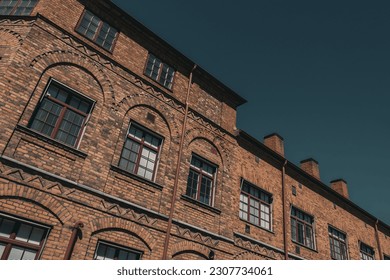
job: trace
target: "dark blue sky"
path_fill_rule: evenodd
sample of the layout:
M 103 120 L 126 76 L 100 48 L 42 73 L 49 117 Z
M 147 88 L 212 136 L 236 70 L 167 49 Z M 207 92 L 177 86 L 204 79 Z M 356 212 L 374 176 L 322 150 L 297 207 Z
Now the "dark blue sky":
M 260 140 L 269 133 L 277 132 L 284 137 L 286 155 L 289 160 L 298 165 L 301 160 L 312 157 L 319 161 L 322 181 L 327 184 L 333 179 L 344 178 L 348 183 L 351 200 L 386 223 L 390 225 L 390 109 L 390 1 L 339 1 L 330 0 L 324 1 L 279 0 L 215 1 L 206 0 L 190 1 L 177 0 L 161 1 L 150 0 L 134 1 L 114 0 L 116 4 L 177 49 L 249 101 L 238 110 L 238 127 Z

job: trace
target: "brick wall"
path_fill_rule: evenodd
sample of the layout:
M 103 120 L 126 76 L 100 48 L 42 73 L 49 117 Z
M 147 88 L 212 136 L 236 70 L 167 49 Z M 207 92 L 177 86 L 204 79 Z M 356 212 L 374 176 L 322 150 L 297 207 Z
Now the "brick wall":
M 42 14 L 38 17 L 0 19 L 0 33 L 3 39 L 0 43 L 0 70 L 4 73 L 0 78 L 0 161 L 0 208 L 3 213 L 22 219 L 28 219 L 51 228 L 40 259 L 63 259 L 75 222 L 84 224 L 72 255 L 72 259 L 93 259 L 98 241 L 104 241 L 142 252 L 142 259 L 158 259 L 162 257 L 172 200 L 173 190 L 177 186 L 168 258 L 176 259 L 207 259 L 213 252 L 216 259 L 284 259 L 282 175 L 283 156 L 274 153 L 262 144 L 246 140 L 237 133 L 235 126 L 237 96 L 223 88 L 211 77 L 206 78 L 201 69 L 195 70 L 190 92 L 188 117 L 183 137 L 183 153 L 180 159 L 178 185 L 174 184 L 182 132 L 189 78 L 193 63 L 130 18 L 116 16 L 119 11 L 106 12 L 106 1 L 55 1 L 41 0 L 32 14 Z M 328 224 L 347 233 L 350 259 L 360 259 L 358 242 L 362 241 L 375 249 L 375 258 L 379 259 L 373 219 L 332 192 L 327 191 L 313 178 L 290 167 L 286 174 L 286 227 L 288 249 L 291 258 L 330 259 Z M 30 129 L 29 124 L 51 78 L 94 101 L 94 106 L 78 147 L 70 147 Z M 130 123 L 135 123 L 158 135 L 162 140 L 155 178 L 152 182 L 118 168 L 119 161 Z M 272 195 L 272 228 L 267 230 L 239 218 L 240 190 L 243 179 Z M 198 155 L 216 166 L 212 205 L 205 205 L 186 195 L 187 181 L 192 155 Z M 84 3 L 89 9 L 121 31 L 112 54 L 74 31 L 84 9 Z M 290 205 L 298 207 L 314 217 L 316 248 L 312 250 L 292 242 L 290 234 Z M 143 74 L 149 51 L 176 68 L 173 90 L 168 90 Z M 389 226 L 380 224 L 379 237 L 383 253 L 390 255 Z M 296 186 L 297 195 L 291 195 L 291 186 Z M 296 246 L 302 247 L 300 253 L 296 254 Z

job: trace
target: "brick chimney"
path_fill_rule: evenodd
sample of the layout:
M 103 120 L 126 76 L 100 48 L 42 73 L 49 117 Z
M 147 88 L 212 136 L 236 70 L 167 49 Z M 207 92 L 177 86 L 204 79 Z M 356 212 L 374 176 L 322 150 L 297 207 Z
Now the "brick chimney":
M 269 148 L 283 156 L 284 156 L 284 148 L 283 137 L 276 133 L 274 133 L 264 137 L 264 144 Z
M 337 179 L 330 182 L 331 186 L 331 188 L 343 196 L 347 198 L 349 198 L 347 183 L 345 180 L 341 179 Z
M 318 163 L 315 159 L 311 158 L 309 158 L 304 160 L 303 160 L 299 163 L 301 164 L 300 166 L 302 170 L 303 170 L 312 176 L 320 180 L 319 164 Z

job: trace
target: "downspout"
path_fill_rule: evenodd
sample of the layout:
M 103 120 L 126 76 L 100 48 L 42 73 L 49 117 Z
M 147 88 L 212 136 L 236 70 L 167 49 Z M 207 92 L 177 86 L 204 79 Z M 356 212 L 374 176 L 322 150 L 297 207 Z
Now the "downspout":
M 287 228 L 286 201 L 285 179 L 285 167 L 287 163 L 287 160 L 285 160 L 282 167 L 282 201 L 283 221 L 283 236 L 284 246 L 285 260 L 288 260 L 288 256 L 287 237 Z
M 381 260 L 383 260 L 384 259 L 381 248 L 379 236 L 378 229 L 378 224 L 379 220 L 377 219 L 375 223 L 375 234 L 378 248 L 379 258 Z
M 64 260 L 70 260 L 73 250 L 77 240 L 77 237 L 80 230 L 81 233 L 81 228 L 85 227 L 83 226 L 85 225 L 81 222 L 77 222 L 72 229 L 72 233 L 65 253 Z
M 162 259 L 167 261 L 168 257 L 168 249 L 171 235 L 171 231 L 174 211 L 175 205 L 178 186 L 179 177 L 180 173 L 180 168 L 184 142 L 184 137 L 186 129 L 188 113 L 189 109 L 189 98 L 194 70 L 198 67 L 195 63 L 190 73 L 185 104 L 185 112 L 182 129 L 181 137 L 179 147 L 178 157 L 177 161 L 175 178 L 172 197 L 171 204 L 168 221 L 166 236 L 164 244 L 163 254 Z

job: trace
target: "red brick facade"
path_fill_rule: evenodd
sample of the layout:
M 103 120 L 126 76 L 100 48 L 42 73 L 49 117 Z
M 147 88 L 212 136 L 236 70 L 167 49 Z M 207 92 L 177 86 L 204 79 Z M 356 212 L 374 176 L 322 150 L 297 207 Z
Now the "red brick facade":
M 373 249 L 375 260 L 390 256 L 390 228 L 334 190 L 320 181 L 318 166 L 314 160 L 305 161 L 301 169 L 284 158 L 283 139 L 277 135 L 266 137 L 264 145 L 236 127 L 236 108 L 246 101 L 229 89 L 118 8 L 109 1 L 40 0 L 31 13 L 25 16 L 0 16 L 0 217 L 46 226 L 49 230 L 37 259 L 63 259 L 73 233 L 77 233 L 75 243 L 71 250 L 71 259 L 94 259 L 96 254 L 97 243 L 102 241 L 141 253 L 141 259 L 331 259 L 329 226 L 345 234 L 348 259 L 360 259 L 360 244 L 364 243 Z M 55 81 L 91 100 L 93 107 L 79 137 L 78 145 L 69 146 L 31 128 L 31 123 L 51 81 Z M 161 139 L 154 178 L 149 180 L 120 168 L 119 164 L 130 124 L 136 124 Z M 271 197 L 269 228 L 240 216 L 240 194 L 243 180 Z M 86 8 L 119 31 L 112 50 L 108 51 L 75 31 Z M 201 202 L 188 195 L 188 176 L 194 154 L 215 168 L 212 180 L 211 202 Z M 144 75 L 149 52 L 176 69 L 172 89 L 167 88 Z M 292 236 L 290 212 L 296 208 L 311 216 L 312 246 L 310 240 Z M 84 224 L 82 228 L 74 229 L 77 222 Z

